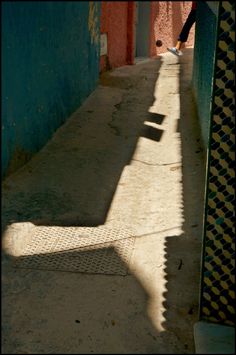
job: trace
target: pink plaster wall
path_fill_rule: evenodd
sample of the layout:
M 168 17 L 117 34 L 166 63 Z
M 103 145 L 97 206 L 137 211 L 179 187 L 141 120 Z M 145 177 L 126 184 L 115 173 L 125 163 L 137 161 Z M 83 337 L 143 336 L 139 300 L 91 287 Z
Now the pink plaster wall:
M 155 56 L 162 53 L 167 51 L 167 47 L 173 46 L 176 44 L 177 38 L 188 15 L 191 9 L 192 1 L 151 1 L 151 17 L 150 21 L 151 25 L 150 42 L 150 56 Z M 193 25 L 189 35 L 188 40 L 185 45 L 186 47 L 190 47 L 194 45 L 194 39 L 195 25 Z M 162 40 L 162 47 L 156 47 L 155 43 L 157 39 Z
M 127 37 L 128 19 L 128 2 L 108 1 L 102 1 L 101 14 L 101 33 L 107 33 L 107 43 L 108 51 L 107 56 L 101 56 L 100 61 L 100 71 L 103 71 L 107 69 L 122 66 L 127 64 L 127 49 L 128 41 Z

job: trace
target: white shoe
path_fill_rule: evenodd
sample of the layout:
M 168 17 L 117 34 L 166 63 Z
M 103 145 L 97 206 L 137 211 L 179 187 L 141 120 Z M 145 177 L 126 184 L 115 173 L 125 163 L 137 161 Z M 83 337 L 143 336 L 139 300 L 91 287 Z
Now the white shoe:
M 170 48 L 167 48 L 168 51 L 177 56 L 179 56 L 183 55 L 182 51 L 178 50 L 174 47 Z

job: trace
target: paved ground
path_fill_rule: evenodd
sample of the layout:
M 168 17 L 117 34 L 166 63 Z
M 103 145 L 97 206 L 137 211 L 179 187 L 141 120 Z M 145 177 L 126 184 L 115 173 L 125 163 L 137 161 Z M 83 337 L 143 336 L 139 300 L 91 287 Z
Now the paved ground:
M 184 56 L 179 59 L 170 53 L 163 54 L 160 58 L 132 66 L 123 67 L 103 75 L 99 86 L 86 101 L 57 132 L 47 146 L 26 165 L 4 181 L 2 191 L 3 259 L 2 286 L 2 353 L 7 354 L 62 354 L 94 353 L 149 354 L 194 353 L 193 326 L 197 319 L 204 181 L 204 165 L 195 110 L 191 93 L 192 49 L 186 49 Z M 71 226 L 90 227 L 126 228 L 136 237 L 127 276 L 64 272 L 14 268 L 14 262 L 21 254 L 26 244 L 32 237 L 31 230 L 37 226 L 59 226 L 65 228 L 65 234 Z M 122 255 L 117 252 L 118 257 L 122 259 Z

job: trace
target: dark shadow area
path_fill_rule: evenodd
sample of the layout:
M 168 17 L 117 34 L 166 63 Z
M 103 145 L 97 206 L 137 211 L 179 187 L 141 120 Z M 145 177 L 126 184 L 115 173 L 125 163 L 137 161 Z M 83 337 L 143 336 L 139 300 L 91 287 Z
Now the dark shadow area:
M 150 112 L 148 114 L 147 120 L 148 122 L 152 122 L 160 125 L 163 123 L 165 117 L 164 115 Z
M 153 325 L 147 313 L 147 306 L 150 301 L 150 295 L 129 268 L 129 264 L 125 263 L 122 257 L 114 247 L 97 247 L 93 250 L 80 251 L 80 249 L 43 255 L 38 254 L 21 257 L 11 257 L 11 267 L 5 269 L 5 277 L 9 280 L 8 284 L 4 283 L 3 294 L 4 314 L 2 346 L 3 353 L 12 354 L 30 354 L 34 353 L 41 354 L 52 353 L 56 354 L 87 353 L 105 354 L 132 353 L 154 354 L 172 353 L 173 342 L 169 342 L 170 336 L 167 332 L 159 332 Z M 76 272 L 74 265 L 74 260 L 83 260 L 84 271 Z M 173 337 L 175 344 L 175 353 L 180 354 L 182 346 L 181 339 Z M 121 272 L 113 273 L 108 261 L 113 261 L 117 269 L 120 263 Z M 107 256 L 102 260 L 96 261 L 96 252 L 103 253 Z M 91 266 L 95 271 L 95 275 L 91 270 Z
M 146 138 L 151 139 L 157 142 L 159 142 L 163 133 L 163 131 L 151 126 L 145 125 L 141 133 L 141 136 Z
M 98 96 L 89 98 L 92 105 L 84 106 L 67 121 L 56 133 L 48 144 L 30 162 L 3 181 L 2 192 L 2 233 L 13 223 L 31 222 L 35 225 L 56 226 L 98 226 L 104 223 L 124 167 L 129 164 L 135 150 L 137 141 L 142 134 L 149 139 L 160 140 L 161 135 L 158 129 L 144 126 L 145 121 L 162 123 L 164 117 L 151 114 L 147 111 L 154 101 L 153 94 L 161 63 L 158 59 L 147 66 L 139 64 L 138 72 L 127 78 L 112 77 L 108 72 L 101 77 Z M 79 259 L 82 253 L 75 252 L 62 252 L 58 255 L 33 255 L 24 257 L 24 262 L 33 264 L 35 269 L 12 268 L 17 259 L 3 252 L 3 292 L 2 303 L 4 310 L 3 318 L 2 343 L 4 353 L 94 353 L 106 353 L 108 348 L 110 353 L 139 353 L 140 348 L 145 353 L 155 353 L 160 344 L 166 349 L 165 335 L 159 333 L 150 320 L 147 313 L 148 293 L 132 273 L 126 276 L 98 275 L 51 271 L 47 264 L 51 264 L 54 271 L 57 266 L 61 269 L 65 259 Z M 93 259 L 98 250 L 84 252 L 89 264 L 96 268 L 96 263 Z M 116 263 L 126 267 L 117 253 L 110 249 L 108 254 L 112 253 Z M 137 93 L 144 87 L 146 94 L 141 99 Z M 134 104 L 139 106 L 139 115 L 133 108 Z M 107 105 L 111 108 L 107 111 Z
M 122 172 L 125 166 L 128 165 L 136 147 L 138 138 L 143 134 L 147 139 L 161 140 L 161 130 L 145 126 L 143 122 L 148 121 L 161 123 L 164 117 L 148 113 L 149 108 L 153 103 L 153 93 L 161 63 L 159 59 L 148 65 L 142 64 L 134 68 L 130 76 L 115 76 L 109 72 L 103 74 L 100 81 L 99 92 L 96 97 L 92 94 L 89 99 L 91 103 L 84 106 L 67 121 L 54 135 L 51 141 L 42 149 L 40 153 L 21 169 L 3 181 L 2 192 L 2 231 L 8 225 L 14 222 L 31 222 L 37 225 L 55 225 L 70 226 L 74 225 L 95 226 L 104 224 L 115 191 Z M 139 98 L 138 91 L 145 89 L 145 97 Z M 139 114 L 132 109 L 135 104 L 139 106 Z M 110 109 L 105 111 L 108 104 Z
M 71 265 L 73 270 L 73 259 L 87 257 L 87 265 L 96 264 L 96 250 L 82 252 L 78 251 L 55 253 L 44 255 L 25 256 L 22 260 L 12 260 L 13 263 L 27 262 L 32 265 L 32 269 L 27 268 L 17 269 L 18 278 L 14 277 L 15 269 L 6 270 L 6 277 L 11 277 L 8 287 L 12 289 L 10 293 L 4 286 L 3 294 L 7 295 L 3 300 L 4 307 L 2 349 L 5 354 L 35 354 L 55 354 L 70 353 L 79 354 L 93 353 L 104 354 L 110 349 L 109 353 L 138 353 L 140 348 L 146 349 L 147 353 L 155 353 L 155 348 L 157 333 L 147 316 L 146 307 L 148 300 L 148 295 L 135 277 L 131 275 L 127 276 L 109 276 L 108 256 L 105 263 L 97 263 L 97 267 L 104 270 L 100 275 L 84 274 L 73 272 L 65 272 L 66 267 L 63 263 L 67 259 L 67 269 L 71 258 Z M 122 268 L 128 268 L 112 247 L 100 251 L 110 255 L 114 263 L 120 263 Z M 60 270 L 64 272 L 54 272 Z M 11 325 L 7 325 L 7 320 Z
M 186 71 L 190 70 L 192 50 L 185 50 L 184 67 L 180 64 L 180 103 L 181 109 L 178 129 L 181 136 L 183 167 L 182 165 L 183 197 L 183 235 L 167 237 L 165 254 L 166 290 L 163 305 L 166 331 L 160 332 L 152 323 L 147 313 L 147 306 L 150 301 L 150 294 L 131 271 L 125 276 L 110 277 L 109 275 L 98 275 L 48 271 L 15 269 L 4 264 L 4 277 L 9 281 L 3 285 L 4 331 L 5 353 L 42 353 L 73 353 L 93 353 L 95 348 L 100 353 L 129 353 L 143 353 L 149 354 L 170 353 L 175 348 L 177 353 L 183 353 L 180 349 L 185 348 L 185 353 L 193 353 L 192 344 L 193 325 L 197 318 L 198 296 L 198 283 L 200 276 L 200 265 L 204 172 L 201 153 L 196 153 L 196 149 L 200 149 L 197 121 L 190 88 L 190 79 L 186 85 Z M 97 100 L 91 95 L 91 108 L 84 106 L 67 124 L 66 134 L 62 128 L 41 153 L 41 157 L 36 157 L 22 169 L 3 182 L 3 228 L 14 222 L 31 222 L 37 225 L 96 226 L 104 223 L 124 167 L 130 163 L 139 137 L 142 136 L 160 142 L 162 131 L 153 127 L 145 125 L 145 121 L 160 124 L 164 121 L 164 116 L 150 114 L 148 111 L 154 100 L 152 96 L 161 63 L 154 60 L 151 65 L 139 64 L 141 75 L 133 70 L 132 78 L 113 77 L 107 72 L 101 79 Z M 79 258 L 78 251 L 60 253 L 53 267 L 58 266 L 61 260 Z M 46 256 L 38 255 L 24 257 L 34 264 L 37 258 L 45 268 L 48 257 L 53 264 L 54 254 Z M 119 254 L 110 248 L 109 253 L 115 253 L 116 264 L 120 262 L 123 267 L 127 267 Z M 93 260 L 96 250 L 86 252 L 90 265 Z M 102 107 L 114 103 L 108 115 Z M 145 88 L 146 94 L 140 98 L 139 94 L 140 88 Z M 170 333 L 175 336 L 173 345 L 170 341 Z M 111 95 L 108 90 L 115 87 L 116 92 Z M 132 109 L 137 104 L 139 108 L 139 114 Z M 93 109 L 97 103 L 97 111 Z
M 167 328 L 179 334 L 187 352 L 189 351 L 188 346 L 189 339 L 194 344 L 193 333 L 193 326 L 198 320 L 201 257 L 204 202 L 205 174 L 205 160 L 203 155 L 200 137 L 200 129 L 198 121 L 197 112 L 193 98 L 191 84 L 192 65 L 193 49 L 184 49 L 184 55 L 179 59 L 180 65 L 179 83 L 180 91 L 180 117 L 177 124 L 177 130 L 180 134 L 181 140 L 182 166 L 182 181 L 183 191 L 182 195 L 183 205 L 183 223 L 182 227 L 183 233 L 178 236 L 171 236 L 166 238 L 165 249 L 167 290 L 164 295 L 165 299 L 164 306 L 166 310 L 164 314 L 166 320 L 165 324 Z M 175 318 L 175 323 L 171 322 Z

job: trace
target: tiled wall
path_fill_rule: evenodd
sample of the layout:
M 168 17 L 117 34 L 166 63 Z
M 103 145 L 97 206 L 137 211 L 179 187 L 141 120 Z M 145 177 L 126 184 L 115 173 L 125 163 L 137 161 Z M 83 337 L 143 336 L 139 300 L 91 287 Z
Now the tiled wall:
M 202 277 L 200 312 L 200 318 L 209 321 L 232 326 L 235 322 L 235 255 L 234 204 L 233 204 L 235 193 L 235 172 L 233 167 L 235 159 L 235 105 L 234 94 L 235 90 L 234 86 L 235 44 L 235 21 L 234 2 L 222 1 L 219 5 L 219 23 L 217 39 L 216 59 L 215 66 L 215 75 L 213 85 L 213 102 L 211 116 L 211 125 L 208 156 L 208 173 L 206 195 L 205 226 L 203 252 Z

